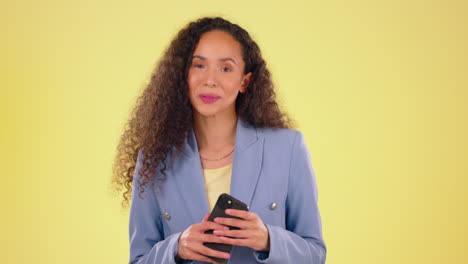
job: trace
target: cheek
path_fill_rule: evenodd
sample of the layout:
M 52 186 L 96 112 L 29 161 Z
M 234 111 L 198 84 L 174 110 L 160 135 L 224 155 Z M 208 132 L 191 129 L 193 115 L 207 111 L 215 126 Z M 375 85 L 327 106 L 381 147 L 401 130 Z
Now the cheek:
M 198 85 L 199 81 L 196 77 L 197 76 L 191 75 L 190 74 L 187 78 L 187 83 L 189 88 L 189 92 L 191 93 L 195 90 Z
M 229 89 L 231 93 L 235 93 L 239 90 L 241 86 L 241 82 L 237 79 L 234 79 L 233 77 L 233 79 L 226 82 L 225 83 L 228 88 L 229 86 Z

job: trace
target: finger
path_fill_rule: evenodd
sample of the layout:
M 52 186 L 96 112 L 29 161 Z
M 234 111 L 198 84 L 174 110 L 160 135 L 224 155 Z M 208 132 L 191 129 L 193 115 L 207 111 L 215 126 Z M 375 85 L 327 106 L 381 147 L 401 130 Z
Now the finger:
M 238 238 L 250 238 L 252 235 L 252 231 L 250 230 L 225 230 L 227 231 L 221 230 L 214 230 L 214 235 L 219 236 L 229 237 Z M 224 241 L 222 240 L 221 240 L 222 242 Z
M 202 221 L 203 222 L 209 221 L 208 220 L 208 219 L 210 215 L 209 211 L 204 217 Z
M 210 221 L 205 221 L 207 222 L 202 222 L 198 227 L 199 230 L 203 232 L 207 230 L 227 230 L 230 228 L 226 226 L 219 223 L 212 222 Z
M 214 250 L 202 244 L 198 244 L 194 250 L 195 251 L 206 256 L 210 256 L 218 258 L 227 259 L 231 258 L 229 253 Z
M 220 236 L 209 234 L 204 234 L 200 237 L 199 241 L 203 243 L 205 242 L 214 243 L 223 243 L 223 242 L 220 238 Z
M 249 221 L 255 220 L 259 216 L 255 213 L 242 210 L 232 209 L 227 209 L 226 208 L 225 213 L 229 215 L 238 217 L 243 219 Z
M 215 261 L 199 253 L 192 250 L 189 251 L 191 252 L 188 252 L 186 259 L 191 260 L 196 260 L 210 263 L 217 264 Z
M 229 237 L 221 236 L 220 238 L 223 242 L 221 243 L 227 244 L 241 246 L 245 246 L 250 247 L 250 244 L 249 244 L 251 240 L 249 239 L 230 238 Z
M 186 249 L 185 255 L 184 259 L 202 260 L 211 263 L 218 264 L 206 256 L 211 256 L 219 258 L 227 259 L 231 256 L 224 252 L 219 251 L 211 249 L 203 245 L 203 240 L 199 239 L 195 239 L 197 240 L 187 244 Z M 205 238 L 206 242 L 219 243 L 222 241 L 218 237 L 214 235 L 209 235 L 212 237 Z M 202 256 L 202 258 L 198 257 Z
M 237 227 L 241 229 L 247 229 L 251 228 L 253 224 L 245 220 L 236 219 L 230 218 L 226 218 L 218 217 L 214 219 L 215 223 L 221 224 L 226 226 L 230 226 Z

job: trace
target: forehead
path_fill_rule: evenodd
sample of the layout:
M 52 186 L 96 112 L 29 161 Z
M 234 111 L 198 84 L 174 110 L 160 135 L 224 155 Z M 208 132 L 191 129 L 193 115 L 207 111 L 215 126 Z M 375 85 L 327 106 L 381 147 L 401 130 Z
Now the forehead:
M 236 40 L 228 33 L 219 30 L 215 30 L 202 34 L 196 47 L 194 51 L 193 55 L 199 55 L 205 57 L 209 59 L 215 59 L 229 57 L 234 58 L 239 60 L 242 59 L 242 48 L 240 43 Z

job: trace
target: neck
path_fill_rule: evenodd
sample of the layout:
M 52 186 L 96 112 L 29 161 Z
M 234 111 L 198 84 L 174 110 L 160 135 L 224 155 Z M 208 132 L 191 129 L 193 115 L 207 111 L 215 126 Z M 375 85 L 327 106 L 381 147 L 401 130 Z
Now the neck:
M 194 116 L 194 130 L 199 150 L 207 150 L 211 152 L 219 151 L 224 149 L 228 146 L 233 147 L 235 144 L 235 140 L 237 121 L 237 115 L 217 116 L 211 116 L 207 117 L 196 114 Z

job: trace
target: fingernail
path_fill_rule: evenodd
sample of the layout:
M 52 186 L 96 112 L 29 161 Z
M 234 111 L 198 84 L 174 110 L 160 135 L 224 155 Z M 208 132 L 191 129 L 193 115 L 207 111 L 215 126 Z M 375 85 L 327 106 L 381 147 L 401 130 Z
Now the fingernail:
M 214 230 L 213 233 L 217 235 L 221 234 L 222 232 L 219 230 Z
M 229 230 L 229 227 L 225 226 L 222 228 L 225 230 Z
M 229 209 L 227 209 L 225 210 L 226 214 L 230 214 L 231 212 L 231 210 Z
M 224 254 L 224 258 L 227 259 L 230 257 L 229 254 L 225 253 L 227 254 Z

